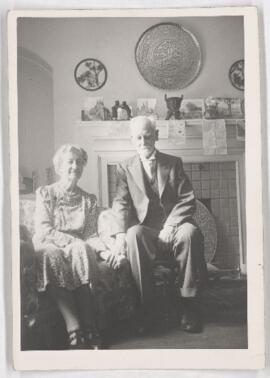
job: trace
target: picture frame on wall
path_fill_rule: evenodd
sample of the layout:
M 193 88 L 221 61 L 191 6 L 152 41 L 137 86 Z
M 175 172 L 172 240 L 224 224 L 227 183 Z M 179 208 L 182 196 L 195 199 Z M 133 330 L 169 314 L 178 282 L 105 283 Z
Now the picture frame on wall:
M 262 258 L 262 200 L 259 48 L 257 11 L 252 7 L 176 9 L 53 10 L 40 11 L 14 10 L 8 14 L 9 44 L 9 55 L 11 183 L 13 322 L 13 354 L 14 366 L 17 370 L 136 369 L 256 369 L 264 367 L 264 314 Z M 102 261 L 102 274 L 109 270 L 108 281 L 100 279 L 97 294 L 98 326 L 106 336 L 107 343 L 102 351 L 89 349 L 67 350 L 67 335 L 62 318 L 47 297 L 37 293 L 31 240 L 29 231 L 33 232 L 33 213 L 36 195 L 33 191 L 25 197 L 19 196 L 20 168 L 24 168 L 24 177 L 35 171 L 39 178 L 38 187 L 46 187 L 54 178 L 54 174 L 45 169 L 51 167 L 54 151 L 65 143 L 78 145 L 86 152 L 88 159 L 80 185 L 82 193 L 90 193 L 89 201 L 96 201 L 95 214 L 109 207 L 116 195 L 122 160 L 128 161 L 135 153 L 130 137 L 129 120 L 110 119 L 110 110 L 117 99 L 125 99 L 136 115 L 155 116 L 156 149 L 166 155 L 172 155 L 179 164 L 176 180 L 184 175 L 192 187 L 205 212 L 196 214 L 207 230 L 209 224 L 205 219 L 211 219 L 211 228 L 215 230 L 215 247 L 208 264 L 209 284 L 203 293 L 202 311 L 206 322 L 201 333 L 189 334 L 181 330 L 175 311 L 170 312 L 173 306 L 168 289 L 173 282 L 166 266 L 158 266 L 155 275 L 158 300 L 154 307 L 153 326 L 157 325 L 155 333 L 139 337 L 126 316 L 136 305 L 138 293 L 134 294 L 134 281 L 126 280 L 126 272 L 119 270 L 111 271 L 107 261 Z M 160 25 L 171 23 L 195 36 L 201 53 L 196 58 L 195 73 L 179 93 L 179 86 L 165 86 L 175 76 L 174 63 L 185 60 L 188 45 L 180 46 L 170 27 L 167 38 L 154 38 L 156 30 L 160 37 Z M 228 67 L 237 60 L 240 53 L 246 63 L 245 77 L 250 83 L 237 98 L 236 91 L 228 80 Z M 204 154 L 203 123 L 211 125 L 211 133 L 217 142 L 226 142 L 226 153 Z M 171 98 L 185 94 L 180 109 L 181 119 L 165 120 L 166 106 L 164 91 Z M 138 54 L 154 40 L 155 70 L 150 67 L 153 62 L 147 54 Z M 165 164 L 163 173 L 157 164 L 157 182 L 166 171 L 168 183 L 174 173 Z M 102 71 L 99 80 L 94 83 L 87 79 L 91 70 Z M 222 56 L 222 63 L 217 67 L 208 63 L 211 55 Z M 146 77 L 146 73 L 155 77 L 154 86 Z M 97 91 L 94 96 L 85 97 L 86 91 Z M 109 217 L 108 225 L 113 236 L 113 222 Z M 96 112 L 97 105 L 102 108 L 103 116 Z M 121 286 L 115 295 L 115 282 Z M 110 306 L 116 299 L 118 304 L 116 308 Z M 222 124 L 222 137 L 217 127 Z M 94 60 L 102 65 L 93 67 Z M 157 184 L 157 194 L 163 189 Z M 46 172 L 45 179 L 39 172 Z M 74 207 L 78 206 L 75 195 Z M 236 50 L 230 48 L 233 42 Z M 228 31 L 224 37 L 224 27 Z
M 200 119 L 204 117 L 204 111 L 205 113 L 204 106 L 204 100 L 202 99 L 185 99 L 185 97 L 182 101 L 180 111 L 182 120 L 183 119 Z

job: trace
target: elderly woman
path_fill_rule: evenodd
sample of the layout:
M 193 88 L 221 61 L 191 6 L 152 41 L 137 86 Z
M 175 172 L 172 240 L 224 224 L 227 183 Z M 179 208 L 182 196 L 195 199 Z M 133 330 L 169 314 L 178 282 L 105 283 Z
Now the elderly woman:
M 106 252 L 106 248 L 96 235 L 97 201 L 95 196 L 82 190 L 77 185 L 87 161 L 87 153 L 78 146 L 66 144 L 59 148 L 53 159 L 55 170 L 60 178 L 56 183 L 38 188 L 36 195 L 35 233 L 33 241 L 37 254 L 38 276 L 38 291 L 48 290 L 59 309 L 64 319 L 69 337 L 69 348 L 74 349 L 100 349 L 103 344 L 96 326 L 94 310 L 94 297 L 93 290 L 97 278 L 98 270 L 96 259 L 96 252 Z

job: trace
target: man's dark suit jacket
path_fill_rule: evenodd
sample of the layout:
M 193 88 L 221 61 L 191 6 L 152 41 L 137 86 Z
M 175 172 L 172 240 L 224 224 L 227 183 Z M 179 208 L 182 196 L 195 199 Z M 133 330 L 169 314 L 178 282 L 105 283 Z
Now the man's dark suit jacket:
M 157 172 L 160 200 L 166 216 L 166 220 L 164 225 L 176 226 L 188 221 L 192 221 L 192 217 L 195 211 L 195 199 L 193 190 L 190 182 L 183 169 L 183 164 L 181 158 L 165 154 L 158 151 L 156 152 L 157 166 Z M 135 215 L 139 224 L 143 223 L 147 215 L 149 203 L 149 199 L 146 194 L 145 181 L 142 163 L 138 154 L 122 162 L 118 166 L 117 191 L 116 196 L 113 202 L 113 210 L 117 219 L 113 233 L 126 232 L 129 226 L 132 215 Z

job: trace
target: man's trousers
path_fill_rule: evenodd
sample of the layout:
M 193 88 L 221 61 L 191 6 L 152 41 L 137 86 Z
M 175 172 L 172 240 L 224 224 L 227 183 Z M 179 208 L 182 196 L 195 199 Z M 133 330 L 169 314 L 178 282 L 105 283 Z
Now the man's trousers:
M 197 296 L 200 286 L 200 281 L 207 276 L 207 271 L 203 253 L 204 249 L 203 236 L 198 227 L 191 223 L 187 222 L 177 227 L 175 227 L 166 250 L 159 250 L 158 245 L 158 237 L 159 231 L 144 225 L 136 225 L 130 228 L 127 233 L 127 238 L 128 258 L 130 262 L 133 276 L 140 294 L 142 304 L 149 305 L 152 303 L 154 296 L 154 286 L 153 271 L 156 265 L 164 263 L 166 266 L 166 260 L 170 266 L 173 260 L 178 272 L 179 293 L 182 297 L 191 298 Z

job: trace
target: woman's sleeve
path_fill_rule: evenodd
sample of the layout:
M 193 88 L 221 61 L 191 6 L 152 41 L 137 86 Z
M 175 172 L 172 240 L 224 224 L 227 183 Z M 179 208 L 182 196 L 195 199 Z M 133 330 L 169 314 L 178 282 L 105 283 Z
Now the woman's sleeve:
M 36 199 L 35 222 L 35 234 L 33 238 L 33 242 L 36 249 L 40 243 L 52 243 L 58 247 L 62 248 L 71 243 L 75 238 L 67 234 L 57 230 L 53 228 L 52 210 L 52 206 L 53 196 L 51 196 L 49 190 L 45 187 L 39 187 L 36 192 Z
M 85 211 L 85 225 L 84 229 L 83 238 L 85 240 L 91 237 L 93 237 L 97 236 L 97 226 L 98 212 L 97 199 L 95 195 L 91 194 L 86 194 L 85 197 L 86 206 Z
M 86 207 L 85 226 L 83 238 L 96 252 L 100 252 L 106 250 L 106 247 L 99 237 L 97 231 L 98 212 L 97 199 L 95 195 L 89 194 L 86 197 Z

